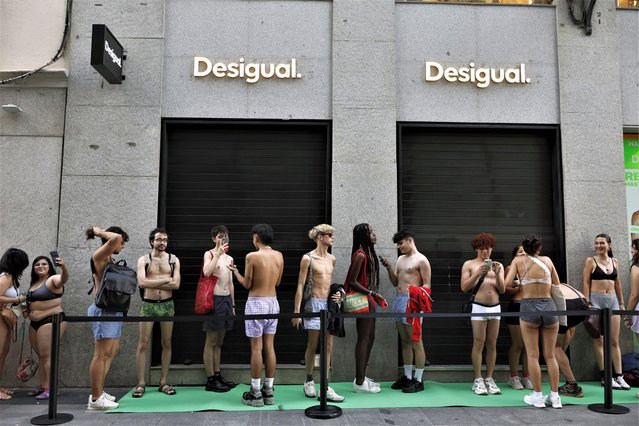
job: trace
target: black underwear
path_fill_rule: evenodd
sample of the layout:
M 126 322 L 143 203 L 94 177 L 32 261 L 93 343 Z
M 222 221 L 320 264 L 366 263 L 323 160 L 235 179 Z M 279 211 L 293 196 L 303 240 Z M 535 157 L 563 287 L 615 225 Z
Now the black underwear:
M 42 326 L 46 324 L 52 323 L 53 318 L 53 314 L 42 319 L 37 321 L 33 320 L 30 321 L 30 326 L 36 331 Z M 63 311 L 62 314 L 62 321 L 66 321 L 66 316 Z

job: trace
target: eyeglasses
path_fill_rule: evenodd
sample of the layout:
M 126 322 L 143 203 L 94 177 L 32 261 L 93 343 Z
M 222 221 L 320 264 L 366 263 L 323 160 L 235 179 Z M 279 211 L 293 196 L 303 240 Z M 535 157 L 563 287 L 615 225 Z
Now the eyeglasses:
M 153 240 L 156 242 L 164 242 L 164 243 L 168 242 L 168 238 L 157 238 Z

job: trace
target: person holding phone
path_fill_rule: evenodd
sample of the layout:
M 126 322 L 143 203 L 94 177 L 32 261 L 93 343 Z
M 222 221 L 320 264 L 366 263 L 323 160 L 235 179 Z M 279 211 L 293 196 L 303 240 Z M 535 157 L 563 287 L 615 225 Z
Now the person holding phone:
M 40 384 L 28 394 L 40 400 L 49 398 L 51 343 L 53 314 L 62 314 L 62 321 L 60 327 L 60 336 L 64 335 L 67 325 L 62 307 L 61 298 L 64 292 L 64 285 L 68 281 L 69 275 L 65 262 L 56 251 L 51 251 L 51 259 L 45 256 L 38 256 L 33 260 L 31 272 L 31 285 L 27 295 L 28 306 L 27 311 L 30 322 L 29 337 L 31 345 L 38 357 L 39 369 L 38 369 Z M 56 274 L 55 266 L 60 267 L 60 273 Z
M 480 233 L 473 238 L 471 245 L 476 254 L 475 258 L 467 261 L 463 264 L 461 274 L 461 289 L 463 293 L 471 292 L 479 285 L 472 306 L 472 313 L 489 313 L 494 315 L 471 317 L 471 323 L 473 334 L 473 344 L 471 356 L 475 378 L 471 390 L 478 395 L 493 395 L 502 393 L 493 378 L 493 374 L 496 361 L 496 345 L 499 331 L 501 307 L 499 301 L 499 295 L 505 293 L 504 269 L 502 264 L 490 258 L 496 243 L 496 239 L 491 233 Z M 486 347 L 486 379 L 481 376 L 483 347 Z
M 18 289 L 20 284 L 19 281 L 25 268 L 28 267 L 29 262 L 27 253 L 20 249 L 14 248 L 9 248 L 0 259 L 0 308 L 13 306 L 21 303 L 26 300 L 26 296 L 19 293 Z M 0 376 L 4 369 L 4 364 L 10 347 L 12 331 L 2 317 L 0 317 Z M 0 400 L 8 400 L 12 398 L 13 390 L 5 388 L 0 388 Z

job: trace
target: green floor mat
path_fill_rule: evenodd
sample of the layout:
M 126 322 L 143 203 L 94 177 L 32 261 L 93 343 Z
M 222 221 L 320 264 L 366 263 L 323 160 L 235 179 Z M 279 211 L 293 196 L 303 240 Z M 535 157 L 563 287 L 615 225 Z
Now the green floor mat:
M 229 411 L 268 410 L 301 410 L 319 404 L 318 400 L 305 398 L 302 385 L 275 385 L 275 405 L 256 408 L 245 405 L 241 402 L 242 393 L 248 390 L 248 385 L 239 385 L 234 389 L 225 393 L 206 392 L 203 386 L 194 387 L 190 386 L 176 387 L 177 394 L 171 396 L 158 392 L 155 387 L 148 387 L 143 398 L 131 398 L 132 390 L 119 400 L 119 408 L 107 411 L 111 413 L 187 412 L 212 410 Z M 390 389 L 391 382 L 380 383 L 382 390 L 379 394 L 358 394 L 353 392 L 351 382 L 330 384 L 338 394 L 345 396 L 346 400 L 336 405 L 344 409 L 442 407 L 458 406 L 475 407 L 495 407 L 524 406 L 523 396 L 530 391 L 523 390 L 519 391 L 511 389 L 505 384 L 499 384 L 503 394 L 479 396 L 471 392 L 471 383 L 442 383 L 426 381 L 424 392 L 409 394 Z M 584 398 L 562 397 L 562 404 L 579 404 L 604 403 L 603 387 L 598 382 L 580 383 L 585 394 Z M 613 391 L 613 400 L 614 404 L 626 404 L 639 403 L 635 395 L 638 389 L 628 391 Z M 548 384 L 543 385 L 545 395 L 549 390 Z

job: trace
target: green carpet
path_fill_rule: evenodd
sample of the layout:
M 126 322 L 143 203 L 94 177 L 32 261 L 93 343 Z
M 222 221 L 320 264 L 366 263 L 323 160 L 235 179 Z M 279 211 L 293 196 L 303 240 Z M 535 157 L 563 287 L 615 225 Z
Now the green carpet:
M 320 403 L 316 400 L 304 397 L 302 385 L 275 385 L 275 405 L 256 408 L 244 405 L 241 401 L 241 394 L 248 389 L 248 385 L 239 385 L 234 389 L 226 393 L 206 392 L 202 386 L 194 387 L 190 386 L 176 387 L 177 395 L 169 396 L 158 392 L 156 387 L 149 387 L 142 398 L 131 398 L 132 390 L 119 400 L 120 407 L 107 413 L 156 412 L 187 412 L 213 410 L 228 411 L 269 410 L 301 410 Z M 494 407 L 523 406 L 523 397 L 528 391 L 519 391 L 511 389 L 505 384 L 498 383 L 502 391 L 502 395 L 493 395 L 477 396 L 471 390 L 471 383 L 442 383 L 425 381 L 425 391 L 413 394 L 407 394 L 390 388 L 391 382 L 381 383 L 382 392 L 375 394 L 357 394 L 353 392 L 351 383 L 335 383 L 331 384 L 337 393 L 346 397 L 345 401 L 336 405 L 344 409 L 379 408 L 402 408 L 458 406 L 475 407 Z M 603 387 L 597 382 L 580 383 L 585 394 L 583 398 L 562 397 L 563 405 L 576 404 L 582 405 L 594 403 L 603 403 Z M 637 404 L 639 400 L 635 396 L 638 389 L 634 388 L 630 391 L 613 391 L 613 400 L 614 404 Z M 548 385 L 544 384 L 544 394 L 548 392 Z

